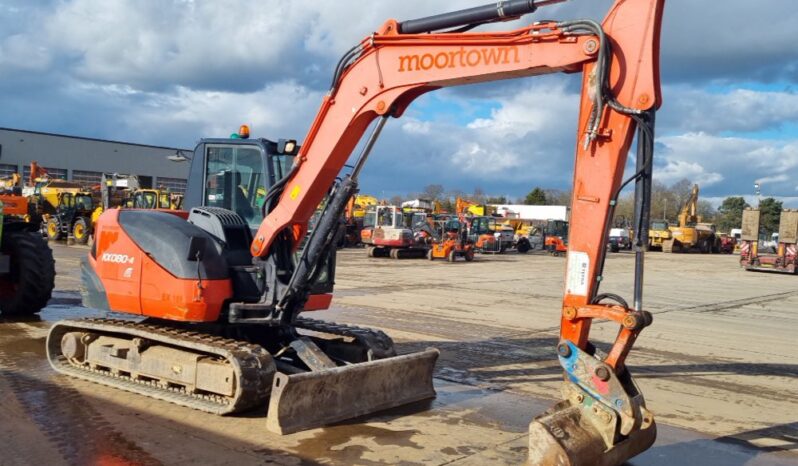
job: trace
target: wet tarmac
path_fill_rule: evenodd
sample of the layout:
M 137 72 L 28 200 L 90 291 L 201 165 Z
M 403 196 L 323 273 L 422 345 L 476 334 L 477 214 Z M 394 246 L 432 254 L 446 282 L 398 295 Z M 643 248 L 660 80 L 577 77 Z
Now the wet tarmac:
M 327 427 L 281 437 L 265 430 L 265 413 L 257 411 L 234 417 L 219 417 L 54 374 L 44 358 L 44 337 L 53 320 L 102 314 L 75 306 L 78 297 L 73 265 L 86 250 L 56 247 L 59 292 L 38 319 L 23 321 L 0 320 L 0 391 L 4 402 L 0 415 L 0 465 L 86 465 L 278 464 L 285 465 L 345 464 L 372 465 L 462 465 L 519 464 L 525 460 L 527 444 L 526 428 L 529 420 L 549 407 L 552 401 L 519 389 L 518 377 L 529 377 L 528 384 L 542 378 L 554 384 L 560 372 L 550 361 L 551 336 L 543 329 L 537 337 L 526 332 L 521 339 L 518 329 L 481 329 L 485 338 L 458 342 L 446 334 L 459 332 L 462 337 L 470 337 L 468 325 L 480 325 L 467 317 L 459 328 L 447 327 L 439 315 L 425 327 L 423 319 L 402 321 L 398 315 L 386 319 L 388 312 L 370 313 L 377 316 L 398 340 L 401 353 L 423 345 L 436 345 L 444 351 L 435 377 L 438 396 L 433 402 L 419 403 Z M 798 465 L 798 422 L 774 423 L 768 426 L 721 435 L 668 426 L 668 420 L 660 417 L 657 444 L 629 464 L 644 465 L 700 464 L 704 466 Z M 342 306 L 329 313 L 339 319 L 364 310 Z M 523 371 L 530 361 L 537 363 L 532 377 Z M 759 377 L 767 377 L 777 369 L 760 368 Z M 798 410 L 786 416 L 798 421 Z

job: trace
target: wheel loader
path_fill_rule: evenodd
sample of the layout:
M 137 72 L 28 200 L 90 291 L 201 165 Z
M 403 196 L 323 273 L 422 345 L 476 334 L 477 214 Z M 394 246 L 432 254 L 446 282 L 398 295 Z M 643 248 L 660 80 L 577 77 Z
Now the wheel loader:
M 87 244 L 93 233 L 96 206 L 90 192 L 82 191 L 77 193 L 63 192 L 58 195 L 58 203 L 54 214 L 46 220 L 46 232 L 48 240 L 57 241 L 72 236 L 77 244 Z
M 438 350 L 399 355 L 385 333 L 305 317 L 310 310 L 329 307 L 335 270 L 335 247 L 340 221 L 349 199 L 358 192 L 359 176 L 387 120 L 400 117 L 417 97 L 445 87 L 555 73 L 582 73 L 582 81 L 564 295 L 560 315 L 560 340 L 552 350 L 563 369 L 562 401 L 530 422 L 528 461 L 534 465 L 618 465 L 652 446 L 656 435 L 655 421 L 625 361 L 639 333 L 653 321 L 643 306 L 643 246 L 647 241 L 655 115 L 661 103 L 658 62 L 663 0 L 616 0 L 601 24 L 592 20 L 536 21 L 512 30 L 470 31 L 480 25 L 521 17 L 557 0 L 510 0 L 414 20 L 388 20 L 343 55 L 301 147 L 293 140 L 203 140 L 193 152 L 184 211 L 110 209 L 97 221 L 95 246 L 82 264 L 85 305 L 139 316 L 143 321 L 107 319 L 66 320 L 54 324 L 46 339 L 49 363 L 62 373 L 213 413 L 228 414 L 267 405 L 267 428 L 284 434 L 435 396 L 431 378 Z M 620 190 L 633 181 L 635 188 L 635 279 L 631 305 L 620 295 L 599 292 L 610 222 Z M 588 338 L 593 318 L 618 324 L 618 334 L 606 353 L 598 350 Z M 633 138 L 638 142 L 635 173 L 625 181 L 623 175 Z M 258 186 L 267 191 L 261 199 L 256 195 Z M 342 172 L 353 154 L 351 169 Z

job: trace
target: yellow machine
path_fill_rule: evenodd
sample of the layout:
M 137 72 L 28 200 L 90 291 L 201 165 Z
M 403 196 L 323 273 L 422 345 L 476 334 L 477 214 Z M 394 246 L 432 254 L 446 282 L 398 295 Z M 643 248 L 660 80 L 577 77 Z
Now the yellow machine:
M 32 203 L 36 206 L 36 210 L 40 215 L 47 216 L 54 215 L 60 203 L 59 199 L 63 193 L 68 193 L 75 195 L 82 191 L 82 186 L 78 183 L 60 179 L 45 179 L 36 180 L 33 187 L 33 193 L 30 199 Z
M 378 205 L 379 202 L 377 198 L 373 196 L 363 194 L 359 194 L 354 197 L 352 212 L 352 217 L 356 219 L 361 219 L 366 215 L 366 211 L 369 207 Z
M 662 250 L 663 242 L 673 240 L 673 235 L 668 224 L 667 220 L 652 220 L 649 229 L 649 240 L 648 242 L 649 250 Z
M 716 233 L 715 224 L 701 222 L 701 217 L 697 215 L 697 208 L 699 189 L 698 185 L 694 185 L 690 196 L 680 212 L 678 226 L 669 227 L 671 237 L 661 241 L 662 251 L 667 253 L 676 252 L 687 252 L 696 249 L 702 253 L 720 253 L 720 240 Z
M 456 197 L 456 205 L 455 207 L 457 216 L 458 215 L 485 216 L 490 215 L 489 209 L 486 205 L 482 204 L 478 204 L 459 197 Z
M 142 188 L 134 191 L 128 202 L 128 207 L 140 209 L 164 209 L 179 210 L 182 205 L 183 194 L 171 192 L 164 190 L 156 189 Z

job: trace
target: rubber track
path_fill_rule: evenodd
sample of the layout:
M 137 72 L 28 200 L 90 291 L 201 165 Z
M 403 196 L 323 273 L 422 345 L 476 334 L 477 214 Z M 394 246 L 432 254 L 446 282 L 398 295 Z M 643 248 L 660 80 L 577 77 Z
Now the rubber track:
M 270 393 L 275 369 L 275 364 L 270 354 L 260 346 L 207 334 L 166 327 L 115 319 L 89 318 L 85 319 L 59 321 L 51 328 L 47 341 L 47 353 L 50 364 L 56 371 L 75 377 L 214 414 L 229 414 L 246 410 L 265 403 Z M 61 355 L 60 344 L 62 335 L 70 331 L 92 331 L 117 336 L 139 337 L 155 342 L 220 357 L 230 362 L 235 371 L 238 383 L 233 397 L 190 393 L 181 388 L 164 388 L 156 382 L 143 381 L 105 371 L 73 365 Z
M 352 325 L 343 324 L 302 317 L 298 317 L 295 321 L 295 326 L 301 329 L 353 338 L 359 343 L 370 349 L 374 359 L 382 359 L 388 357 L 396 356 L 393 340 L 388 335 L 381 331 Z

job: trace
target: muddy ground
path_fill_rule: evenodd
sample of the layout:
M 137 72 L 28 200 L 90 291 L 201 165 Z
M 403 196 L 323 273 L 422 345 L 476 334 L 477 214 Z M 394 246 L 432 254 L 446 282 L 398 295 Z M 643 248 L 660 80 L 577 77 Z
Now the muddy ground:
M 127 465 L 188 464 L 452 464 L 456 465 L 517 464 L 525 459 L 527 423 L 557 398 L 560 370 L 554 357 L 564 259 L 539 255 L 478 256 L 472 264 L 365 258 L 364 250 L 345 250 L 340 254 L 334 308 L 313 317 L 382 328 L 396 340 L 401 353 L 432 346 L 442 350 L 435 377 L 438 399 L 323 428 L 281 437 L 266 431 L 263 411 L 236 417 L 217 417 L 54 374 L 44 359 L 44 338 L 51 323 L 59 318 L 100 314 L 78 307 L 78 260 L 85 248 L 54 246 L 58 271 L 56 295 L 39 319 L 23 322 L 0 319 L 0 437 L 0 464 L 123 464 Z M 646 306 L 655 316 L 653 326 L 643 332 L 628 362 L 660 426 L 656 445 L 631 463 L 637 465 L 699 464 L 716 465 L 798 464 L 798 368 L 795 345 L 798 328 L 798 277 L 743 272 L 736 266 L 736 256 L 670 255 L 650 253 L 646 275 Z M 631 299 L 633 255 L 622 253 L 608 257 L 602 289 Z M 594 324 L 595 339 L 606 342 L 613 338 L 617 329 L 606 322 Z

